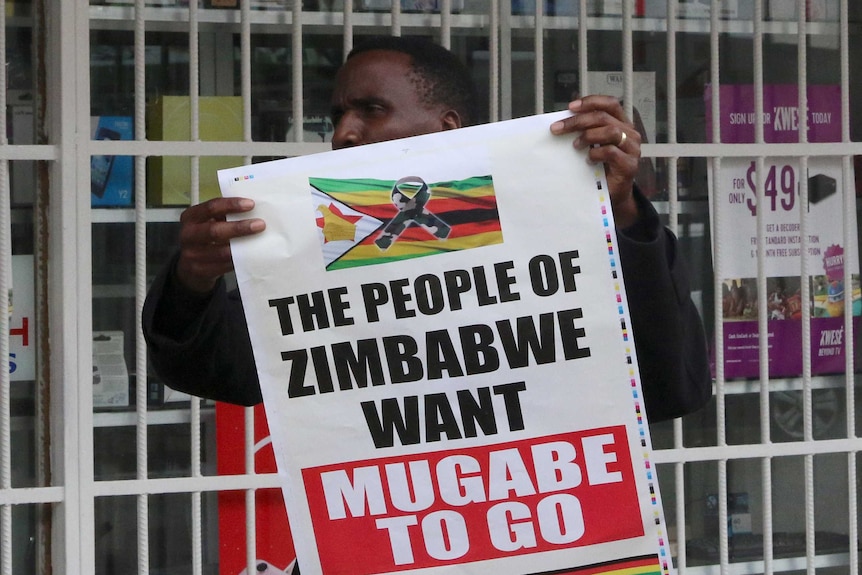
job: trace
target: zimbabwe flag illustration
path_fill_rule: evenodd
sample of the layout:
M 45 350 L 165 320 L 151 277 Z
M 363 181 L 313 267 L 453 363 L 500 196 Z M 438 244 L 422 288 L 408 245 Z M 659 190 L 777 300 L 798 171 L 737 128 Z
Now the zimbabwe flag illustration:
M 391 262 L 502 243 L 502 233 L 492 179 L 489 175 L 471 177 L 463 180 L 428 183 L 416 176 L 403 177 L 397 180 L 309 178 L 326 270 L 332 270 Z

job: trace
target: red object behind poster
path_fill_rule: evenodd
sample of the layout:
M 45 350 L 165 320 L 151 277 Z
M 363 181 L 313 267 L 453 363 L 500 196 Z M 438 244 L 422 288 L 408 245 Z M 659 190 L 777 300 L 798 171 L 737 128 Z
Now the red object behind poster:
M 281 489 L 259 489 L 255 495 L 256 532 L 255 575 L 261 575 L 292 573 L 295 554 Z M 246 516 L 245 493 L 240 491 L 219 492 L 219 550 L 221 575 L 246 575 Z M 217 452 L 217 469 L 219 475 L 245 474 L 245 408 L 223 403 L 216 403 Z M 276 472 L 276 465 L 263 405 L 254 407 L 254 464 L 256 473 Z

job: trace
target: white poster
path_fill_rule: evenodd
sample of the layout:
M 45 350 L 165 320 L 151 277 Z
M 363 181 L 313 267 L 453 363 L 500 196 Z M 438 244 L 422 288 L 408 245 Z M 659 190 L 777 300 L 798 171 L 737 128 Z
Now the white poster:
M 650 445 L 603 167 L 589 164 L 568 138 L 551 136 L 549 127 L 563 112 L 220 171 L 223 195 L 254 198 L 257 207 L 245 216 L 265 218 L 266 232 L 233 242 L 232 249 L 299 563 L 304 574 L 339 573 L 667 573 L 672 569 L 657 480 L 650 459 Z

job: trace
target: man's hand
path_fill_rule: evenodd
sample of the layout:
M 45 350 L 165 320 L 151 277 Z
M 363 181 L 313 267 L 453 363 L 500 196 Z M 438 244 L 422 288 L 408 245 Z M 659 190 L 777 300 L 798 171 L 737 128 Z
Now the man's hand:
M 641 137 L 631 121 L 626 116 L 618 99 L 609 96 L 593 95 L 570 102 L 568 108 L 574 115 L 551 125 L 551 132 L 556 135 L 580 132 L 573 145 L 580 150 L 589 146 L 589 157 L 591 161 L 604 163 L 606 176 L 610 192 L 615 221 L 618 228 L 625 228 L 635 223 L 639 217 L 637 205 L 633 195 L 634 178 L 637 173 L 640 154 Z
M 229 243 L 230 239 L 259 233 L 265 229 L 265 222 L 261 219 L 249 219 L 226 222 L 226 214 L 249 212 L 254 206 L 253 200 L 242 198 L 216 198 L 187 208 L 181 215 L 180 254 L 176 269 L 176 278 L 186 289 L 203 294 L 211 291 L 220 277 L 234 268 Z

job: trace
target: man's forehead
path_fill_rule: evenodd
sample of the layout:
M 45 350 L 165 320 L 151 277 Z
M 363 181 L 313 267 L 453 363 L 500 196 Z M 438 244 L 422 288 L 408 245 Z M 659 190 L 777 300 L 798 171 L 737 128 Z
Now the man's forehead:
M 347 60 L 338 76 L 347 76 L 350 80 L 355 81 L 360 77 L 372 75 L 378 79 L 389 79 L 403 77 L 412 71 L 411 56 L 399 52 L 379 50 L 374 50 L 360 53 Z
M 374 50 L 357 54 L 347 61 L 337 75 L 334 96 L 341 98 L 345 97 L 354 98 L 373 97 L 387 99 L 387 88 L 397 84 L 408 84 L 412 91 L 415 87 L 411 74 L 412 69 L 410 56 L 399 52 L 383 50 Z

